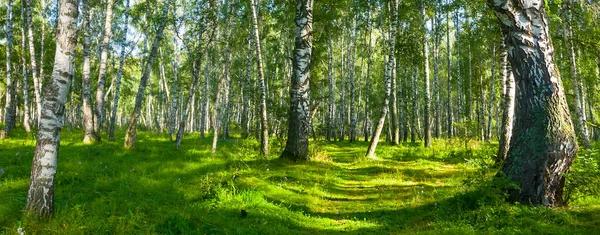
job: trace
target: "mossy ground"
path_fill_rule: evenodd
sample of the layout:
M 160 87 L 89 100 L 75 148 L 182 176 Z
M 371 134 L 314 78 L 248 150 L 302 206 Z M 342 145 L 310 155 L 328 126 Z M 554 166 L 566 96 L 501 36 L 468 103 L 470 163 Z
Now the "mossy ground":
M 146 132 L 139 133 L 136 148 L 128 151 L 122 148 L 122 134 L 113 142 L 106 141 L 95 145 L 83 145 L 81 131 L 64 131 L 62 135 L 56 183 L 55 214 L 51 220 L 41 221 L 27 216 L 23 210 L 26 201 L 32 155 L 35 144 L 31 134 L 16 132 L 12 139 L 0 141 L 0 167 L 4 172 L 0 177 L 0 234 L 15 234 L 20 226 L 29 234 L 338 234 L 594 234 L 600 227 L 600 198 L 592 196 L 578 196 L 568 207 L 555 209 L 508 204 L 502 200 L 502 196 L 492 179 L 497 169 L 491 166 L 496 145 L 472 143 L 465 149 L 463 142 L 435 141 L 433 150 L 425 149 L 419 144 L 404 144 L 400 146 L 379 145 L 376 159 L 364 159 L 367 143 L 328 143 L 321 141 L 310 142 L 313 161 L 306 163 L 290 162 L 276 158 L 283 147 L 275 140 L 271 147 L 273 155 L 268 158 L 259 157 L 257 141 L 234 138 L 220 141 L 217 154 L 210 154 L 211 138 L 201 139 L 196 135 L 187 135 L 178 151 L 165 135 Z M 247 211 L 247 217 L 241 217 L 241 210 Z

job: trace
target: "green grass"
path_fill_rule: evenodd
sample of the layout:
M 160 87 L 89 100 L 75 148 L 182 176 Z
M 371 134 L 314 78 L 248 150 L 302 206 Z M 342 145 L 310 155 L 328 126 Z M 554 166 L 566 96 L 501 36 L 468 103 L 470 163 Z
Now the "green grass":
M 312 162 L 298 163 L 277 159 L 282 147 L 276 140 L 271 147 L 273 155 L 266 159 L 258 156 L 258 144 L 256 140 L 231 139 L 219 142 L 217 154 L 210 154 L 211 138 L 201 139 L 196 135 L 187 135 L 180 150 L 176 150 L 166 136 L 148 132 L 139 133 L 136 149 L 123 150 L 122 132 L 115 141 L 92 145 L 81 144 L 81 131 L 63 131 L 59 156 L 54 217 L 46 222 L 26 216 L 23 210 L 26 200 L 31 162 L 35 141 L 23 132 L 14 133 L 14 139 L 0 141 L 0 168 L 5 171 L 0 176 L 0 234 L 16 234 L 19 227 L 23 227 L 27 234 L 338 234 L 594 234 L 600 226 L 600 198 L 592 196 L 575 195 L 569 207 L 556 209 L 509 204 L 504 202 L 493 177 L 497 170 L 491 166 L 496 146 L 474 143 L 467 149 L 459 142 L 436 141 L 432 150 L 409 144 L 390 146 L 384 143 L 378 147 L 376 160 L 363 158 L 367 143 L 327 143 L 320 141 L 311 142 Z M 241 209 L 248 211 L 247 217 L 241 217 Z

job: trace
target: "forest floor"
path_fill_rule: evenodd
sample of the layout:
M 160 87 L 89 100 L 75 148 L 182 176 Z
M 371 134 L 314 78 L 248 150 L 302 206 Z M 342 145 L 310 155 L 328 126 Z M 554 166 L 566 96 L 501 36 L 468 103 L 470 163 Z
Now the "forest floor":
M 232 138 L 220 141 L 217 154 L 210 154 L 211 138 L 200 139 L 197 134 L 185 136 L 181 149 L 177 150 L 165 135 L 148 132 L 139 133 L 136 148 L 132 150 L 122 149 L 122 133 L 115 143 L 106 141 L 96 145 L 81 144 L 81 131 L 64 130 L 62 136 L 56 181 L 55 214 L 51 220 L 42 222 L 24 214 L 32 158 L 35 142 L 30 134 L 16 133 L 13 139 L 0 142 L 0 234 L 16 234 L 20 226 L 28 234 L 338 234 L 594 234 L 600 229 L 600 198 L 597 193 L 598 185 L 588 188 L 589 180 L 598 180 L 599 175 L 575 177 L 586 184 L 571 187 L 572 197 L 569 207 L 553 209 L 505 203 L 499 189 L 492 158 L 497 145 L 472 142 L 465 147 L 464 142 L 436 141 L 433 149 L 425 149 L 419 144 L 392 146 L 382 142 L 377 149 L 377 159 L 364 159 L 367 143 L 312 141 L 310 150 L 314 160 L 307 163 L 296 163 L 276 158 L 282 147 L 273 139 L 272 156 L 266 159 L 258 156 L 258 141 Z M 589 151 L 582 160 L 600 162 L 598 151 Z M 586 192 L 596 192 L 595 196 L 580 196 Z M 580 167 L 584 165 L 576 162 L 574 172 Z

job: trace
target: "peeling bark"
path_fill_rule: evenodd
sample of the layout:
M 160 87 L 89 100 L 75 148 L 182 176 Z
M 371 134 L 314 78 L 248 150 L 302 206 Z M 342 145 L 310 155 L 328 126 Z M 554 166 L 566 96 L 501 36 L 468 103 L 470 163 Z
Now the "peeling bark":
M 73 73 L 73 68 L 75 49 L 77 43 L 76 30 L 76 21 L 78 13 L 77 0 L 60 0 L 59 19 L 57 28 L 56 41 L 56 51 L 52 76 L 52 79 L 46 87 L 44 94 L 43 106 L 39 132 L 38 132 L 31 173 L 30 187 L 28 193 L 26 209 L 40 217 L 49 217 L 52 215 L 54 206 L 54 190 L 57 159 L 60 143 L 60 132 L 62 128 L 66 101 L 69 87 Z

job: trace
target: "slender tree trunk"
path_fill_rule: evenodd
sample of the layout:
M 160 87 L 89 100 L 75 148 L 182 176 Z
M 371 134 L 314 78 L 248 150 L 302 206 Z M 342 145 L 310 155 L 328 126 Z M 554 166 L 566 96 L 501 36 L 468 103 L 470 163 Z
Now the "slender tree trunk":
M 115 94 L 113 98 L 113 105 L 111 114 L 109 136 L 109 141 L 114 141 L 114 132 L 117 113 L 120 94 L 122 76 L 125 62 L 127 55 L 124 47 L 121 50 L 120 58 L 119 67 L 117 75 L 116 82 Z M 126 45 L 128 45 L 127 40 L 128 27 L 129 17 L 129 0 L 125 0 L 125 22 L 123 32 L 123 39 Z M 175 69 L 175 78 L 177 75 Z
M 333 123 L 335 118 L 334 109 L 334 93 L 333 91 L 335 84 L 333 73 L 333 40 L 330 32 L 328 37 L 328 107 L 327 126 L 327 130 L 326 141 L 330 142 L 334 132 L 335 132 Z
M 384 125 L 386 116 L 388 112 L 389 104 L 391 93 L 391 85 L 392 73 L 395 57 L 395 40 L 397 24 L 397 20 L 392 20 L 392 26 L 390 30 L 392 36 L 389 41 L 390 41 L 389 60 L 387 64 L 388 68 L 385 75 L 385 91 L 384 102 L 382 107 L 380 119 L 371 139 L 371 141 L 367 151 L 366 156 L 370 158 L 374 158 L 375 150 L 379 141 L 379 138 Z M 398 11 L 398 0 L 392 0 L 392 19 L 397 19 Z
M 7 1 L 7 11 L 5 31 L 6 31 L 6 74 L 6 92 L 5 115 L 5 128 L 1 134 L 0 133 L 0 138 L 8 137 L 13 129 L 16 125 L 16 91 L 14 82 L 13 77 L 13 70 L 11 58 L 12 58 L 13 42 L 13 18 L 12 1 Z
M 157 51 L 163 36 L 163 32 L 166 25 L 166 19 L 168 15 L 168 8 L 171 0 L 167 0 L 164 4 L 162 11 L 161 20 L 158 28 L 156 34 L 156 36 L 152 45 L 151 51 L 147 61 L 145 64 L 145 69 L 142 76 L 136 97 L 135 102 L 134 110 L 130 118 L 130 123 L 125 137 L 124 146 L 126 148 L 134 148 L 136 140 L 136 131 L 137 123 L 141 113 L 142 103 L 144 99 L 144 95 L 148 82 L 152 68 L 153 63 L 156 57 Z
M 567 9 L 564 9 L 565 13 L 565 21 L 563 24 L 563 37 L 566 46 L 569 59 L 570 71 L 570 76 L 572 81 L 575 98 L 575 104 L 577 116 L 577 124 L 580 136 L 583 143 L 584 148 L 589 149 L 591 148 L 591 145 L 589 135 L 589 131 L 586 122 L 584 107 L 584 103 L 582 103 L 582 92 L 580 86 L 580 82 L 577 67 L 575 51 L 572 39 L 573 35 L 571 24 L 570 7 L 566 0 L 564 7 Z
M 499 144 L 499 149 L 496 160 L 496 164 L 499 165 L 505 160 L 508 153 L 512 135 L 513 121 L 514 117 L 515 97 L 515 83 L 513 75 L 508 60 L 508 54 L 506 48 L 503 41 L 502 66 L 502 73 L 504 88 L 503 106 L 502 107 L 503 111 L 502 120 L 501 126 L 502 126 Z
M 416 137 L 418 129 L 417 127 L 418 117 L 418 100 L 419 98 L 417 92 L 418 89 L 417 84 L 417 77 L 416 79 L 417 74 L 413 71 L 409 74 L 411 81 L 412 100 L 411 117 L 411 143 L 416 143 Z
M 368 46 L 368 52 L 367 69 L 365 85 L 365 89 L 371 89 L 370 79 L 371 79 L 372 52 L 372 41 L 373 35 L 372 37 L 373 26 L 372 26 L 370 5 L 371 1 L 368 1 L 369 5 L 368 16 L 367 20 L 369 28 L 369 38 L 367 48 Z M 365 92 L 365 117 L 363 127 L 364 125 L 364 142 L 369 141 L 369 136 L 371 129 L 371 119 L 370 98 L 371 92 Z
M 355 113 L 357 109 L 355 105 L 356 101 L 356 71 L 355 71 L 357 56 L 356 57 L 357 45 L 357 18 L 357 12 L 353 18 L 352 41 L 352 52 L 349 56 L 349 65 L 350 77 L 349 75 L 350 81 L 350 115 L 349 138 L 350 142 L 354 142 L 356 139 L 356 128 L 357 122 Z
M 441 21 L 439 15 L 439 11 L 437 8 L 436 11 L 434 21 L 434 41 L 435 39 L 433 51 L 434 63 L 434 70 L 433 75 L 434 79 L 433 84 L 434 107 L 435 111 L 434 118 L 434 138 L 441 138 L 441 116 L 440 93 L 439 68 L 439 59 L 440 33 L 440 27 Z
M 103 121 L 104 117 L 104 102 L 105 104 L 104 96 L 105 92 L 104 89 L 107 71 L 108 49 L 112 33 L 112 19 L 114 0 L 107 0 L 103 39 L 101 52 L 99 74 L 96 93 L 96 99 L 94 117 L 94 130 L 97 134 L 98 141 L 100 139 L 100 135 L 101 125 Z
M 25 0 L 25 19 L 28 33 L 29 45 L 31 68 L 33 76 L 34 86 L 34 90 L 36 106 L 36 126 L 39 127 L 39 123 L 41 119 L 42 98 L 41 93 L 41 89 L 42 87 L 38 72 L 35 49 L 34 37 L 33 32 L 33 25 L 31 13 L 31 0 Z
M 241 138 L 247 139 L 250 135 L 250 111 L 252 97 L 251 90 L 251 84 L 253 52 L 252 53 L 253 43 L 253 37 L 251 32 L 248 38 L 248 53 L 247 64 L 246 79 L 244 87 L 244 102 L 242 114 L 242 126 L 244 131 Z
M 38 132 L 31 173 L 31 177 L 26 209 L 40 217 L 49 217 L 52 215 L 54 206 L 54 189 L 58 150 L 60 145 L 60 134 L 63 124 L 64 109 L 70 84 L 74 69 L 73 68 L 75 49 L 77 43 L 76 30 L 76 24 L 78 12 L 77 0 L 61 0 L 59 10 L 60 18 L 56 38 L 56 51 L 51 83 L 46 87 L 43 105 L 43 115 L 41 119 L 39 132 Z
M 518 185 L 519 190 L 513 189 L 509 190 L 510 200 L 537 205 L 552 206 L 559 206 L 563 204 L 562 192 L 565 180 L 564 173 L 569 170 L 577 151 L 577 144 L 565 96 L 565 92 L 554 59 L 554 51 L 549 34 L 548 21 L 545 14 L 544 2 L 540 0 L 534 0 L 523 2 L 512 0 L 489 0 L 489 4 L 494 10 L 500 22 L 515 79 L 517 86 L 517 93 L 516 123 L 506 160 L 500 171 Z M 538 42 L 531 45 L 531 41 Z
M 260 36 L 258 28 L 258 17 L 256 8 L 259 6 L 253 2 L 257 0 L 252 0 L 251 4 L 252 14 L 252 19 L 254 35 L 256 50 L 257 59 L 258 75 L 258 80 L 260 99 L 260 106 L 261 128 L 261 132 L 260 136 L 261 140 L 261 154 L 264 156 L 268 156 L 269 152 L 269 133 L 267 116 L 266 97 L 266 92 L 264 75 L 263 66 L 261 44 Z M 312 10 L 312 0 L 307 0 L 311 3 L 310 5 Z M 298 2 L 299 5 L 302 2 Z
M 446 24 L 447 26 L 446 33 L 447 63 L 447 101 L 446 99 L 447 105 L 447 138 L 451 139 L 453 136 L 453 118 L 452 95 L 451 82 L 452 84 L 451 67 L 451 59 L 450 36 L 450 15 L 448 10 L 446 16 Z
M 496 52 L 495 47 L 496 46 L 492 45 L 492 51 L 491 58 L 492 62 L 491 69 L 491 85 L 489 93 L 489 103 L 487 111 L 488 115 L 487 125 L 486 132 L 487 130 L 485 141 L 490 142 L 492 138 L 492 121 L 493 115 L 492 111 L 495 106 L 494 104 L 495 100 L 495 94 L 496 72 Z
M 296 161 L 307 161 L 310 157 L 308 151 L 309 139 L 308 132 L 311 124 L 309 107 L 310 101 L 309 93 L 310 87 L 310 68 L 312 56 L 313 15 L 313 0 L 296 0 L 295 33 L 296 31 L 293 64 L 293 73 L 290 92 L 290 106 L 288 124 L 288 136 L 285 149 L 281 156 L 283 158 L 287 158 Z
M 424 88 L 425 92 L 424 111 L 424 146 L 428 148 L 432 147 L 431 136 L 431 125 L 430 127 L 431 119 L 430 107 L 431 105 L 430 82 L 429 55 L 428 40 L 426 22 L 425 6 L 422 6 L 421 12 L 424 18 L 422 27 L 424 31 L 423 47 L 424 61 L 424 69 L 425 81 Z
M 176 149 L 179 149 L 184 134 L 189 113 L 191 113 L 194 108 L 193 104 L 194 102 L 194 95 L 196 92 L 196 87 L 198 83 L 200 75 L 199 72 L 199 68 L 201 65 L 202 54 L 200 53 L 195 60 L 193 65 L 192 72 L 193 80 L 190 86 L 188 96 L 186 100 L 184 105 L 185 109 L 181 111 L 183 111 L 183 116 L 180 121 L 178 131 L 176 135 Z M 202 38 L 200 35 L 199 40 L 202 46 Z M 201 51 L 201 47 L 200 50 Z
M 82 80 L 82 94 L 81 92 L 82 99 L 83 121 L 84 132 L 84 136 L 83 143 L 90 143 L 100 141 L 99 135 L 95 128 L 94 129 L 94 124 L 90 87 L 91 82 L 90 77 L 90 37 L 91 39 L 90 31 L 91 33 L 90 20 L 91 18 L 88 0 L 81 0 L 82 7 L 83 21 L 82 23 L 84 35 L 83 42 L 83 57 Z
M 23 79 L 23 87 L 22 85 L 23 93 L 23 103 L 24 101 L 23 108 L 24 108 L 23 121 L 24 129 L 28 134 L 31 130 L 30 124 L 29 93 L 28 76 L 27 69 L 28 71 L 25 55 L 26 55 L 26 51 L 28 47 L 27 42 L 27 36 L 26 24 L 23 23 L 21 33 L 21 60 Z M 24 16 L 25 14 L 25 9 L 21 6 L 21 15 Z M 25 0 L 21 1 L 22 6 L 24 5 Z

